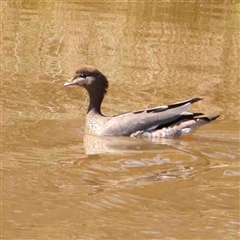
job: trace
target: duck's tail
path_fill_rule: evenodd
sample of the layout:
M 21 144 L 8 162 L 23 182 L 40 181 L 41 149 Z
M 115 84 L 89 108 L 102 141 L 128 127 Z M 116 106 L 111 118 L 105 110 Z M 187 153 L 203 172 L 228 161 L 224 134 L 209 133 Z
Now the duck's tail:
M 159 138 L 176 138 L 184 136 L 188 136 L 194 133 L 199 127 L 211 122 L 218 118 L 221 115 L 214 115 L 212 116 L 206 116 L 183 120 L 176 123 L 167 127 L 166 127 L 159 129 L 143 131 L 139 131 L 132 134 L 131 137 L 138 137 Z

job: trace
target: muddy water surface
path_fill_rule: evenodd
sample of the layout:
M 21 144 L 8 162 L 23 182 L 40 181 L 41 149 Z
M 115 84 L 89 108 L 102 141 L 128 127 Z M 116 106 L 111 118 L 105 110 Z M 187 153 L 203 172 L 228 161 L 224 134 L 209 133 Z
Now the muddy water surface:
M 239 212 L 239 48 L 239 3 L 228 1 L 200 1 L 189 3 L 173 3 L 141 2 L 137 3 L 109 2 L 91 3 L 59 2 L 1 1 L 3 30 L 2 41 L 2 126 L 2 202 L 3 206 L 2 229 L 3 239 L 97 239 L 101 238 L 124 239 L 238 239 L 240 227 Z M 218 120 L 204 127 L 189 139 L 150 141 L 126 138 L 104 138 L 83 134 L 87 104 L 87 94 L 80 88 L 64 88 L 63 84 L 82 63 L 94 65 L 107 75 L 111 87 L 103 105 L 103 112 L 109 115 L 178 101 L 197 96 L 203 97 L 204 101 L 195 104 L 192 110 L 212 114 L 222 114 Z

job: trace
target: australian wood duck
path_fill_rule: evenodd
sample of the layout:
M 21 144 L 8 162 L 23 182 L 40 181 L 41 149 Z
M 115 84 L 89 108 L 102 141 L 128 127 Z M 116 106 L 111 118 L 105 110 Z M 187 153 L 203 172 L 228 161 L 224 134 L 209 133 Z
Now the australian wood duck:
M 143 137 L 149 137 L 153 138 L 162 137 L 166 137 L 171 138 L 190 135 L 199 127 L 212 121 L 219 117 L 219 115 L 205 116 L 201 113 L 192 113 L 188 112 L 192 104 L 202 99 L 200 98 L 193 98 L 185 101 L 148 109 L 144 109 L 113 116 L 104 116 L 101 112 L 101 104 L 108 88 L 108 80 L 100 71 L 90 66 L 84 66 L 77 70 L 72 78 L 63 85 L 65 86 L 76 85 L 81 86 L 87 90 L 90 102 L 88 108 L 86 119 L 86 128 L 97 135 L 108 136 L 120 136 Z

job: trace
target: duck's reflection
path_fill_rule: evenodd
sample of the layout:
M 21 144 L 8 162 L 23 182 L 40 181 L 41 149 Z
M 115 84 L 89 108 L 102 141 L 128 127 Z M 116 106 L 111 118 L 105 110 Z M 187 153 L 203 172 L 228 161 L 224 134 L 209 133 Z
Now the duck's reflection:
M 105 153 L 119 153 L 117 154 L 125 153 L 129 153 L 145 151 L 151 151 L 158 150 L 159 152 L 159 144 L 161 145 L 160 149 L 161 148 L 165 149 L 173 146 L 176 142 L 176 140 L 170 139 L 159 139 L 154 141 L 154 143 L 158 143 L 158 145 L 154 144 L 152 144 L 154 140 L 140 138 L 120 137 L 108 137 L 98 136 L 85 133 L 83 140 L 84 142 L 85 153 L 88 155 L 93 155 Z

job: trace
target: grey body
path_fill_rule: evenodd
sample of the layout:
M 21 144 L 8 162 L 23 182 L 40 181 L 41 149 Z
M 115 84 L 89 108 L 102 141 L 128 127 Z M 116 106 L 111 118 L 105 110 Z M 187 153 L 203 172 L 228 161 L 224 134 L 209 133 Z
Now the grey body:
M 105 76 L 99 71 L 89 66 L 81 67 L 75 74 L 74 77 L 64 84 L 64 86 L 77 85 L 84 87 L 88 92 L 90 101 L 86 118 L 86 128 L 90 130 L 93 133 L 104 136 L 121 136 L 144 137 L 170 137 L 170 138 L 188 135 L 193 133 L 197 128 L 217 118 L 219 115 L 199 117 L 202 113 L 189 113 L 188 111 L 193 103 L 202 99 L 198 98 L 195 98 L 181 102 L 164 106 L 160 106 L 155 108 L 139 110 L 114 116 L 104 116 L 101 112 L 101 104 L 108 87 L 108 82 Z

